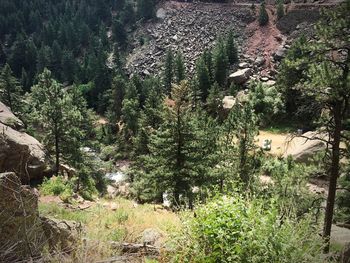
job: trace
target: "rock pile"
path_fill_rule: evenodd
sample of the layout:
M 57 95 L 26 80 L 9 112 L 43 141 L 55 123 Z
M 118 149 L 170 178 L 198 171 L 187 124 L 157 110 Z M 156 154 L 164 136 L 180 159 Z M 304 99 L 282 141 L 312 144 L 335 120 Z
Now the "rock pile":
M 241 30 L 246 24 L 254 19 L 249 7 L 236 8 L 228 4 L 210 4 L 188 3 L 180 6 L 165 5 L 162 9 L 157 12 L 159 18 L 157 22 L 150 22 L 135 32 L 134 37 L 135 41 L 134 45 L 134 49 L 127 59 L 126 67 L 129 73 L 140 73 L 144 75 L 154 74 L 161 69 L 164 61 L 165 51 L 170 48 L 175 52 L 180 50 L 183 54 L 187 71 L 193 72 L 196 60 L 202 53 L 206 49 L 213 47 L 218 37 L 223 35 L 231 29 L 234 30 L 237 36 L 236 40 L 240 45 L 243 41 L 243 37 Z M 141 47 L 140 39 L 145 39 L 145 44 Z

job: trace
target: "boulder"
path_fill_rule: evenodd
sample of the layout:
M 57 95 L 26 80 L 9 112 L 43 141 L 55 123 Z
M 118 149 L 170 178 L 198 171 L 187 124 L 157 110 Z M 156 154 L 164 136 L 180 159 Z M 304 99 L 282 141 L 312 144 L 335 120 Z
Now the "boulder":
M 251 76 L 252 72 L 251 68 L 244 68 L 246 69 L 242 69 L 235 72 L 230 75 L 229 78 L 231 81 L 237 84 L 242 84 L 246 82 L 249 78 Z
M 241 62 L 243 63 L 239 63 L 238 67 L 239 65 L 239 69 L 240 67 L 242 69 L 250 67 L 249 66 L 249 64 L 245 62 Z
M 41 217 L 43 231 L 47 242 L 51 251 L 58 251 L 71 252 L 73 248 L 75 243 L 80 236 L 83 231 L 83 227 L 80 223 L 73 221 L 52 219 L 44 217 Z
M 26 186 L 22 186 L 20 179 L 12 172 L 0 174 L 0 262 L 16 262 L 20 260 L 24 260 L 32 256 L 39 256 L 43 247 L 43 239 L 41 222 L 38 215 L 38 197 L 33 190 Z
M 280 46 L 274 54 L 273 58 L 277 61 L 279 61 L 283 59 L 285 57 L 287 49 L 282 46 Z
M 56 250 L 70 252 L 79 235 L 82 231 L 82 227 L 80 223 L 69 221 L 51 219 L 39 216 L 38 207 L 38 192 L 28 186 L 23 186 L 19 178 L 14 172 L 9 172 L 0 174 L 0 262 L 16 262 L 20 261 L 26 262 L 32 257 L 36 257 L 40 258 L 42 251 L 48 247 L 51 251 Z
M 18 131 L 0 122 L 0 172 L 16 171 L 23 184 L 27 183 L 33 179 L 41 179 L 45 175 L 51 172 L 49 161 L 45 152 L 43 145 L 34 138 L 26 133 Z
M 156 229 L 152 228 L 148 228 L 143 231 L 141 239 L 141 242 L 146 245 L 154 245 L 159 246 L 160 244 L 160 239 L 162 236 L 162 234 Z
M 298 162 L 302 162 L 306 163 L 309 162 L 310 157 L 314 156 L 316 153 L 326 149 L 326 144 L 322 141 L 317 139 L 317 137 L 323 139 L 325 136 L 316 132 L 311 131 L 303 134 L 302 133 L 302 137 L 297 137 L 292 140 L 287 150 L 284 155 L 285 157 L 289 155 L 290 155 Z
M 6 105 L 1 102 L 0 103 L 0 123 L 1 123 L 14 129 L 19 130 L 25 127 L 22 121 L 14 115 L 11 111 Z
M 162 8 L 159 8 L 156 13 L 156 17 L 160 19 L 164 19 L 166 16 L 166 10 Z
M 223 99 L 223 108 L 226 109 L 230 109 L 234 106 L 236 99 L 234 96 L 225 96 Z
M 265 64 L 266 60 L 264 57 L 260 56 L 259 56 L 255 59 L 254 64 L 259 67 Z
M 339 262 L 344 263 L 350 263 L 350 243 L 347 243 L 344 247 L 341 254 L 341 261 Z

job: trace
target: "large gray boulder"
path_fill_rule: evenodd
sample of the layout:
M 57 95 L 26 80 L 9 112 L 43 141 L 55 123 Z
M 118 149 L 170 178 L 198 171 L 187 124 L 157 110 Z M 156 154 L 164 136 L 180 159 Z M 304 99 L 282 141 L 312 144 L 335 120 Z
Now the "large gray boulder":
M 350 243 L 347 243 L 344 247 L 342 251 L 341 257 L 341 261 L 339 262 L 344 263 L 350 263 Z
M 40 255 L 43 247 L 43 233 L 41 223 L 38 214 L 38 197 L 34 191 L 27 186 L 23 186 L 15 173 L 10 172 L 0 174 L 0 262 L 15 262 L 26 259 L 31 256 L 36 256 Z
M 36 191 L 28 186 L 24 186 L 17 175 L 14 172 L 0 173 L 0 262 L 28 262 L 31 257 L 40 258 L 44 249 L 48 249 L 51 251 L 68 252 L 72 251 L 82 229 L 81 224 L 73 221 L 68 221 L 45 218 L 39 216 L 38 207 L 38 196 Z
M 252 74 L 252 72 L 251 68 L 244 68 L 246 69 L 242 69 L 235 72 L 230 75 L 229 78 L 231 81 L 237 84 L 244 84 L 249 78 Z
M 316 132 L 311 131 L 303 134 L 302 133 L 302 137 L 297 137 L 290 141 L 287 149 L 284 155 L 285 157 L 289 156 L 289 155 L 293 157 L 295 161 L 299 162 L 303 162 L 305 163 L 309 162 L 311 157 L 312 157 L 317 153 L 326 149 L 326 144 L 322 140 L 316 139 L 318 138 L 322 139 L 325 138 L 325 134 L 320 134 Z
M 45 175 L 50 173 L 51 169 L 48 158 L 41 143 L 31 136 L 26 133 L 21 131 L 24 126 L 21 120 L 18 119 L 4 104 L 0 102 L 0 172 L 16 172 L 24 185 L 33 179 L 40 179 Z
M 13 114 L 9 108 L 4 104 L 0 101 L 0 123 L 2 123 L 2 124 L 10 127 L 17 130 L 22 129 L 24 126 L 23 122 Z

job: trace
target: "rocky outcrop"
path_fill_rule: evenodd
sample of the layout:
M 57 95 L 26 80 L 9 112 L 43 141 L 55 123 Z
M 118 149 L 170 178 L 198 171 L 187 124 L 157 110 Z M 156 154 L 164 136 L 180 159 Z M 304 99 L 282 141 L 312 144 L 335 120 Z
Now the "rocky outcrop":
M 235 72 L 230 75 L 229 76 L 229 80 L 235 83 L 236 84 L 244 84 L 247 80 L 248 82 L 249 77 L 251 76 L 252 72 L 251 68 L 244 68 L 246 69 L 242 69 Z
M 20 131 L 23 127 L 23 124 L 4 104 L 0 103 L 0 172 L 16 172 L 16 173 L 24 184 L 29 182 L 33 179 L 41 179 L 46 174 L 50 173 L 50 168 L 49 161 L 45 152 L 43 145 L 36 140 L 36 139 L 24 132 Z
M 22 260 L 25 262 L 31 258 L 40 258 L 42 252 L 46 247 L 52 250 L 63 252 L 70 252 L 74 246 L 73 246 L 82 230 L 82 226 L 78 223 L 70 221 L 57 220 L 39 217 L 38 206 L 38 195 L 36 191 L 27 186 L 22 185 L 18 176 L 12 172 L 0 174 L 0 262 L 16 262 Z
M 57 251 L 69 253 L 74 249 L 74 244 L 83 231 L 83 226 L 79 223 L 74 221 L 51 219 L 49 218 L 41 217 L 43 231 L 48 245 L 51 251 Z
M 323 139 L 325 136 L 316 132 L 314 132 L 310 131 L 310 132 L 303 133 L 301 137 L 296 137 L 290 142 L 290 146 L 287 151 L 284 155 L 285 157 L 289 156 L 289 155 L 293 157 L 295 161 L 300 162 L 307 162 L 311 161 L 309 159 L 317 153 L 326 149 L 326 145 L 322 140 L 316 139 L 319 138 Z
M 39 256 L 43 247 L 43 242 L 44 240 L 42 228 L 38 213 L 38 197 L 33 190 L 26 186 L 22 186 L 20 181 L 14 172 L 0 174 L 0 262 L 14 262 L 18 260 Z
M 13 114 L 9 108 L 4 104 L 1 101 L 0 103 L 0 123 L 1 123 L 14 129 L 19 130 L 23 128 L 24 126 L 23 122 Z
M 341 261 L 339 262 L 344 263 L 350 263 L 350 243 L 347 243 L 344 247 L 342 251 L 341 257 Z
M 135 42 L 133 44 L 134 48 L 127 60 L 126 67 L 129 73 L 139 73 L 146 75 L 157 73 L 163 66 L 165 51 L 170 48 L 175 52 L 180 50 L 183 54 L 187 72 L 193 72 L 196 60 L 202 53 L 205 50 L 213 47 L 218 37 L 225 34 L 232 28 L 237 34 L 236 40 L 240 46 L 243 41 L 242 33 L 239 29 L 243 27 L 254 18 L 249 7 L 242 7 L 238 8 L 228 4 L 178 3 L 169 1 L 164 3 L 157 13 L 158 20 L 146 24 L 134 33 Z M 139 41 L 144 38 L 147 41 Z

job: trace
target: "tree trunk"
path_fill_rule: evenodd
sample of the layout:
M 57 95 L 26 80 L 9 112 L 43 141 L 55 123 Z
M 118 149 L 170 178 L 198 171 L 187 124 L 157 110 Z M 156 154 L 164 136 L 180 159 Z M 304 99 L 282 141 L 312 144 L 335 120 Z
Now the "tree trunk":
M 333 109 L 334 126 L 332 148 L 330 175 L 329 188 L 325 216 L 323 234 L 323 238 L 325 239 L 326 245 L 323 252 L 327 253 L 329 252 L 330 238 L 332 224 L 333 218 L 334 208 L 336 193 L 337 181 L 339 174 L 340 151 L 340 147 L 342 124 L 342 118 L 341 107 L 342 103 L 339 101 L 337 101 Z
M 55 123 L 55 128 L 54 126 L 55 134 L 55 162 L 56 160 L 55 167 L 56 165 L 55 170 L 56 176 L 60 175 L 59 174 L 59 170 L 60 162 L 59 158 L 60 154 L 59 147 L 59 141 L 58 130 L 57 123 Z

